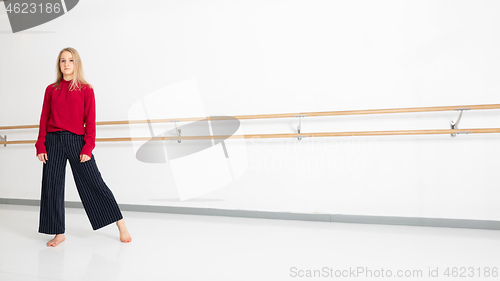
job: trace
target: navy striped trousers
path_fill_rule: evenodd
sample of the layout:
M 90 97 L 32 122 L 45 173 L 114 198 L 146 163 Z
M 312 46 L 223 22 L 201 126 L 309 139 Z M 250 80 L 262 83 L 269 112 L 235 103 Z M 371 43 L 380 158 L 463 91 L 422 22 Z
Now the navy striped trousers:
M 61 131 L 57 132 L 49 132 L 46 137 L 47 160 L 43 167 L 43 172 L 40 211 L 39 232 L 47 234 L 61 234 L 65 233 L 65 220 L 64 197 L 66 162 L 69 160 L 76 186 L 83 205 L 93 229 L 96 230 L 119 220 L 123 218 L 115 199 L 112 193 L 103 180 L 97 166 L 93 154 L 90 160 L 80 164 L 80 156 L 81 150 L 84 144 L 84 136 L 75 134 L 67 131 Z

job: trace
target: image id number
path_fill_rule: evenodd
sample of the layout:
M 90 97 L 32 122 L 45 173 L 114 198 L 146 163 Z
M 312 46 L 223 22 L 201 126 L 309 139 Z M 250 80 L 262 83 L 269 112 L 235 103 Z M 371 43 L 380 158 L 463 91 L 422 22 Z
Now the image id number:
M 54 3 L 56 4 L 48 3 L 9 3 L 6 8 L 6 11 L 10 14 L 14 13 L 17 14 L 25 14 L 44 13 L 49 14 L 54 13 L 58 14 L 61 13 L 61 3 Z
M 447 277 L 452 277 L 456 278 L 465 277 L 498 277 L 498 268 L 496 267 L 447 267 L 443 274 Z

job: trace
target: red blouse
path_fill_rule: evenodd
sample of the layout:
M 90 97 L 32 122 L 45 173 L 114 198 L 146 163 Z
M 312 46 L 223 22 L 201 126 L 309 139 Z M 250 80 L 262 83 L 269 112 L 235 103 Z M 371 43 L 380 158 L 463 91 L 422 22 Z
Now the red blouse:
M 92 157 L 92 151 L 95 146 L 96 126 L 95 121 L 96 117 L 95 108 L 95 98 L 93 89 L 87 85 L 81 85 L 79 89 L 69 90 L 70 81 L 62 79 L 58 90 L 53 83 L 46 88 L 40 122 L 38 139 L 35 145 L 37 151 L 37 155 L 41 153 L 46 153 L 45 140 L 47 132 L 64 131 L 69 131 L 79 135 L 84 135 L 84 139 L 85 143 L 82 149 L 81 153 Z

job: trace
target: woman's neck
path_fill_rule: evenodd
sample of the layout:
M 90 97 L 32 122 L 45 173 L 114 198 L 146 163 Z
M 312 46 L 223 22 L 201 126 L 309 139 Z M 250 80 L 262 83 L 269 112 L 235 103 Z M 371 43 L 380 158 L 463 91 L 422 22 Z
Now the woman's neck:
M 71 81 L 73 79 L 73 75 L 70 75 L 66 76 L 68 75 L 63 75 L 63 79 L 67 81 Z

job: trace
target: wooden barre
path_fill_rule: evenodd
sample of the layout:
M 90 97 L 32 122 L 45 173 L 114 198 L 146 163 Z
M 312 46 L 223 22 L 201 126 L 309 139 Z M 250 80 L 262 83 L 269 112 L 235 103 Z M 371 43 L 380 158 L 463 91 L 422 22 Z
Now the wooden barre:
M 500 133 L 500 128 L 480 128 L 476 129 L 445 129 L 423 130 L 406 130 L 384 131 L 364 131 L 342 132 L 329 132 L 307 133 L 303 133 L 263 134 L 239 135 L 198 136 L 164 137 L 143 137 L 107 138 L 100 138 L 96 139 L 96 142 L 113 142 L 136 141 L 163 140 L 189 140 L 212 139 L 248 139 L 281 138 L 308 137 L 332 137 L 355 136 L 376 136 L 399 135 L 425 135 L 448 134 L 455 134 Z M 20 141 L 0 141 L 0 144 L 34 144 L 37 140 L 22 140 Z
M 141 120 L 109 121 L 96 122 L 96 125 L 114 125 L 133 124 L 156 123 L 164 123 L 176 121 L 180 122 L 184 122 L 206 120 L 227 120 L 235 118 L 240 120 L 257 119 L 282 118 L 288 118 L 300 116 L 310 117 L 327 116 L 355 115 L 370 114 L 381 114 L 404 113 L 427 112 L 446 111 L 471 110 L 500 109 L 500 104 L 487 104 L 483 105 L 472 105 L 450 106 L 425 107 L 405 108 L 381 109 L 358 110 L 340 111 L 310 112 L 274 114 L 250 115 L 226 116 L 200 117 L 178 118 L 161 119 Z M 23 129 L 29 129 L 38 128 L 38 125 L 20 125 L 18 126 L 0 126 L 0 130 Z

